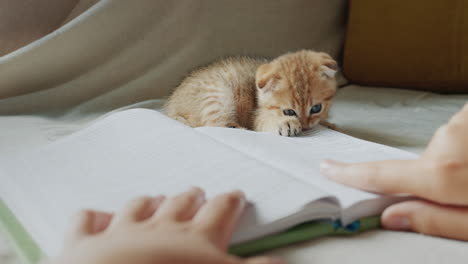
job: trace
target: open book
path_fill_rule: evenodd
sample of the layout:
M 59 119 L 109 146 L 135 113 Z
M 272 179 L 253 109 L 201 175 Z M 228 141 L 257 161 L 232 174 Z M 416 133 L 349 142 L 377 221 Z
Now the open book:
M 365 217 L 377 215 L 388 205 L 397 201 L 399 197 L 382 196 L 349 188 L 332 182 L 320 175 L 319 164 L 322 159 L 331 158 L 350 162 L 383 159 L 414 159 L 414 154 L 357 139 L 322 127 L 304 133 L 300 137 L 288 138 L 266 133 L 224 128 L 190 128 L 156 111 L 143 109 L 133 109 L 112 114 L 73 134 L 37 150 L 14 157 L 6 157 L 0 160 L 0 195 L 4 202 L 29 234 L 47 255 L 56 255 L 61 248 L 62 239 L 70 218 L 80 208 L 93 208 L 106 211 L 118 210 L 127 200 L 140 195 L 175 194 L 195 185 L 206 189 L 208 197 L 237 188 L 245 191 L 250 204 L 231 243 L 236 244 L 279 232 L 303 222 L 318 219 L 340 219 L 345 224 Z

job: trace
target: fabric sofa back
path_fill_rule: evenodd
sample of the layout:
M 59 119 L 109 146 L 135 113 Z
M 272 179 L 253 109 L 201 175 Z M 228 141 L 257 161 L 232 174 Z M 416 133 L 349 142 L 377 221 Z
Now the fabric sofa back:
M 224 56 L 235 55 L 248 55 L 273 57 L 288 51 L 307 48 L 329 52 L 335 58 L 339 57 L 343 45 L 346 17 L 347 0 L 236 0 L 180 0 L 176 1 L 156 0 L 109 0 L 99 2 L 80 16 L 51 34 L 15 52 L 0 58 L 0 98 L 4 98 L 0 104 L 0 113 L 18 113 L 60 110 L 80 105 L 80 112 L 107 110 L 139 101 L 167 96 L 190 70 Z

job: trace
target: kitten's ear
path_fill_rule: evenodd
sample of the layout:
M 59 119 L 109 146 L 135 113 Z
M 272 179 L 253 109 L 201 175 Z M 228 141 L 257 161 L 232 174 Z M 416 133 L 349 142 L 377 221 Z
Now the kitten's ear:
M 334 78 L 336 73 L 337 73 L 338 67 L 336 61 L 329 59 L 330 60 L 326 60 L 320 67 L 321 76 L 326 79 L 329 79 Z
M 271 64 L 264 64 L 260 66 L 257 70 L 256 75 L 256 84 L 258 89 L 263 89 L 267 86 L 271 85 L 272 81 L 277 78 L 276 73 L 276 67 L 270 63 Z

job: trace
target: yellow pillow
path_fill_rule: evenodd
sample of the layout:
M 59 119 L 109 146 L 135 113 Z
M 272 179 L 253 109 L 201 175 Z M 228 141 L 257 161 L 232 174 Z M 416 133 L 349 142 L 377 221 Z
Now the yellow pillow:
M 343 66 L 345 75 L 351 83 L 376 86 L 403 87 L 441 92 L 468 92 L 468 0 L 351 0 L 348 28 L 345 46 Z

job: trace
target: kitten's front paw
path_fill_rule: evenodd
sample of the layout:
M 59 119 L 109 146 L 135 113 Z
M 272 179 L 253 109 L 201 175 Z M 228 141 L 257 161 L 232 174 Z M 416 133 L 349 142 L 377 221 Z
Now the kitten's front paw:
M 298 119 L 293 118 L 295 119 L 291 119 L 285 120 L 279 123 L 277 133 L 282 136 L 286 136 L 290 137 L 291 136 L 296 136 L 300 134 L 302 130 L 302 126 Z

